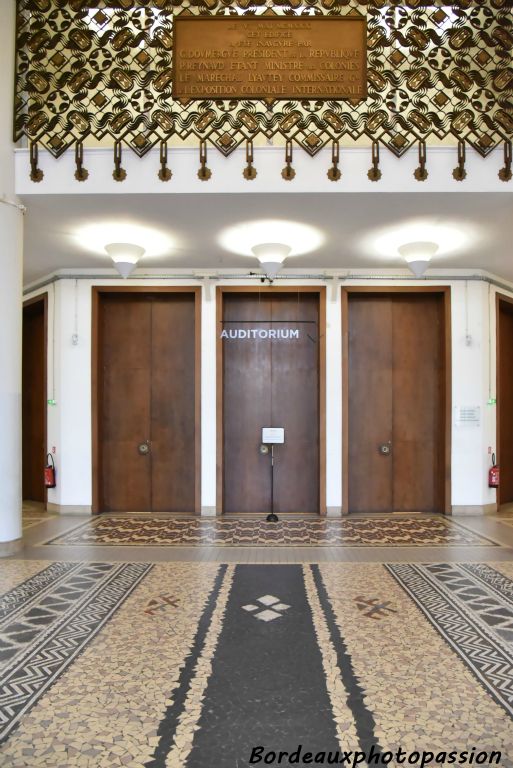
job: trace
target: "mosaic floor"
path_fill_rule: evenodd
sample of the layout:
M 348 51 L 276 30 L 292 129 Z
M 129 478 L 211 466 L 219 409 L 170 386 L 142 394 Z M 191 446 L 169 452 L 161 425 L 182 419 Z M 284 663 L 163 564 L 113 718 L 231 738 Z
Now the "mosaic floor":
M 432 764 L 443 764 L 440 754 L 468 752 L 463 763 L 481 764 L 483 752 L 502 753 L 492 764 L 513 768 L 513 562 L 413 564 L 328 563 L 319 565 L 220 565 L 212 563 L 90 563 L 7 560 L 2 563 L 3 597 L 0 602 L 0 765 L 12 768 L 58 768 L 127 766 L 131 768 L 246 768 L 251 758 L 275 752 L 300 752 L 296 764 L 339 762 L 350 766 L 357 751 L 380 758 L 394 767 L 398 750 L 416 765 L 414 752 L 432 752 Z
M 73 546 L 101 545 L 144 546 L 207 546 L 212 547 L 251 546 L 293 547 L 308 546 L 334 547 L 387 546 L 495 546 L 495 542 L 476 533 L 449 519 L 441 517 L 419 517 L 388 519 L 314 519 L 290 520 L 282 519 L 277 523 L 268 523 L 264 520 L 252 519 L 219 519 L 215 520 L 155 518 L 112 516 L 99 516 L 46 542 L 46 544 Z

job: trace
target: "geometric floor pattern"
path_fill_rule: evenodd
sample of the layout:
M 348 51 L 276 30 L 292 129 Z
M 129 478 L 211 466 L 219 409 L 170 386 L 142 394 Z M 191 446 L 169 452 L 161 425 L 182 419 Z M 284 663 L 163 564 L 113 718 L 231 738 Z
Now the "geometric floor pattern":
M 251 764 L 278 764 L 271 753 L 286 752 L 297 765 L 342 763 L 364 753 L 358 764 L 418 765 L 421 753 L 432 752 L 431 764 L 497 764 L 505 768 L 513 767 L 512 663 L 513 563 L 433 564 L 428 565 L 360 563 L 221 565 L 214 563 L 43 563 L 8 560 L 2 564 L 10 589 L 0 602 L 1 669 L 0 708 L 4 742 L 0 748 L 0 764 L 14 768 L 58 768 L 127 766 L 131 768 L 242 768 Z
M 0 601 L 0 666 L 2 683 L 0 690 L 0 742 L 4 741 L 26 711 L 67 667 L 127 597 L 151 566 L 138 564 L 78 563 L 54 563 L 3 595 Z
M 404 589 L 408 592 L 431 622 L 456 651 L 501 706 L 513 717 L 513 581 L 486 564 L 461 564 L 403 565 L 397 564 L 386 566 Z
M 469 530 L 457 523 L 441 516 L 427 518 L 413 517 L 367 519 L 313 519 L 289 520 L 282 518 L 278 523 L 269 523 L 261 519 L 219 519 L 215 520 L 110 516 L 101 515 L 44 543 L 71 546 L 180 546 L 184 547 L 199 546 L 218 547 L 251 546 L 296 547 L 304 546 L 349 547 L 374 546 L 497 546 L 494 542 Z

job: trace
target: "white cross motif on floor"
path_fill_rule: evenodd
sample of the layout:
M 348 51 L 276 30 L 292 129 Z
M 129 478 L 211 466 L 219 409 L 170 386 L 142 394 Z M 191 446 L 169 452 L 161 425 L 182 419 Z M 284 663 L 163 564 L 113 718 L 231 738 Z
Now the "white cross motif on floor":
M 282 612 L 290 608 L 290 606 L 280 601 L 277 597 L 270 595 L 265 595 L 257 599 L 257 602 L 261 605 L 249 604 L 242 606 L 243 609 L 253 613 L 254 617 L 262 621 L 268 622 L 280 617 L 284 614 Z M 262 606 L 267 606 L 263 611 Z M 253 612 L 258 611 L 258 613 Z

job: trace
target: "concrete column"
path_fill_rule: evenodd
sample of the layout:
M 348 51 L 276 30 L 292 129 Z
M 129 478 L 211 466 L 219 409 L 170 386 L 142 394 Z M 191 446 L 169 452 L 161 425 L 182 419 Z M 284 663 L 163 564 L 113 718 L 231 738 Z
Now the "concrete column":
M 0 486 L 0 555 L 10 554 L 21 548 L 21 505 L 22 501 L 21 472 L 21 363 L 22 341 L 22 247 L 23 217 L 15 199 L 14 160 L 12 137 L 13 94 L 12 85 L 14 78 L 15 0 L 2 0 L 2 23 L 0 27 L 0 126 L 0 304 L 2 311 L 0 326 L 0 464 L 2 475 Z

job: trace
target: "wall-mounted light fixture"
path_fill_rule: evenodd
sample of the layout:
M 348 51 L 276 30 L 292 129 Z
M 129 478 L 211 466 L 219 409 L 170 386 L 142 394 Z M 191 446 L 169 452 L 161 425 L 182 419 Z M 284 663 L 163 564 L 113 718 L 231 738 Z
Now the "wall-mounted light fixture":
M 398 247 L 398 250 L 400 254 L 406 261 L 411 272 L 418 278 L 423 276 L 429 265 L 430 260 L 436 253 L 439 247 L 437 243 L 426 241 L 408 243 Z
M 127 278 L 135 268 L 140 258 L 144 255 L 145 251 L 143 247 L 134 244 L 126 243 L 111 243 L 105 246 L 105 250 L 112 260 L 116 268 L 123 278 Z
M 262 269 L 269 280 L 273 280 L 282 267 L 284 261 L 289 255 L 291 251 L 291 247 L 287 245 L 279 243 L 263 243 L 252 247 L 252 252 L 258 259 Z

